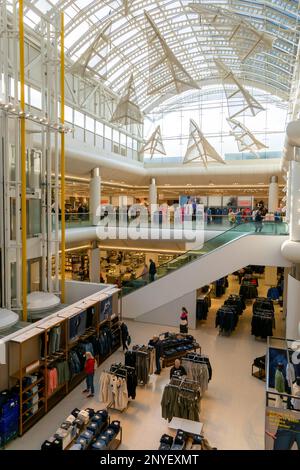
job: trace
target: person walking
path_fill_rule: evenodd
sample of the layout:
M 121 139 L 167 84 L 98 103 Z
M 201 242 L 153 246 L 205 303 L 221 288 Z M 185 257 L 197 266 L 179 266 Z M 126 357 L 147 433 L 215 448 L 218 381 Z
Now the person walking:
M 82 392 L 84 393 L 90 393 L 86 396 L 89 397 L 87 398 L 94 397 L 94 378 L 95 366 L 96 362 L 91 352 L 87 351 L 85 355 L 86 359 L 86 360 L 84 368 L 86 375 L 86 384 L 87 388 Z
M 263 218 L 262 212 L 260 209 L 256 211 L 255 218 L 255 230 L 256 234 L 258 231 L 259 233 L 261 232 L 263 227 L 263 222 L 262 224 Z
M 184 333 L 187 334 L 188 332 L 188 313 L 186 308 L 184 307 L 182 307 L 182 311 L 180 317 L 180 333 Z
M 149 346 L 151 346 L 155 348 L 155 355 L 156 367 L 156 371 L 154 372 L 156 375 L 160 375 L 161 371 L 161 368 L 160 359 L 163 353 L 163 349 L 162 342 L 159 338 L 158 336 L 154 336 L 149 342 Z
M 148 281 L 149 277 L 149 271 L 147 265 L 145 264 L 143 268 L 143 270 L 141 276 L 144 281 Z
M 155 262 L 151 259 L 150 258 L 149 271 L 149 281 L 152 282 L 155 280 L 155 275 L 157 271 Z
M 125 352 L 125 350 L 128 350 L 128 342 L 129 334 L 127 325 L 123 322 L 121 324 L 120 330 L 121 328 L 121 338 L 122 342 L 123 352 Z

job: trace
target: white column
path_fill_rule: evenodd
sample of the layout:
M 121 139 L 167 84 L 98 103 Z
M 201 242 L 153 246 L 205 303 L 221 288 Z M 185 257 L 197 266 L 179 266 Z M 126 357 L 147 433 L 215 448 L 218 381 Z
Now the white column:
M 288 277 L 287 307 L 286 328 L 286 337 L 289 339 L 300 339 L 300 311 L 299 307 L 300 303 L 300 282 L 296 279 L 290 274 Z
M 154 217 L 155 212 L 157 215 L 158 207 L 158 200 L 156 183 L 155 178 L 152 178 L 149 187 L 149 206 L 152 224 L 156 219 L 156 223 L 158 223 L 158 217 Z
M 100 283 L 100 249 L 98 246 L 97 242 L 93 242 L 93 244 L 89 254 L 89 274 L 90 282 L 96 283 Z
M 91 173 L 90 190 L 90 203 L 89 208 L 91 224 L 94 225 L 98 225 L 98 223 L 100 219 L 100 217 L 96 215 L 98 207 L 101 205 L 101 182 L 100 169 L 98 168 L 94 168 Z
M 151 181 L 149 188 L 149 204 L 152 205 L 152 204 L 155 205 L 158 203 L 157 190 L 155 178 L 152 178 Z
M 277 176 L 273 176 L 270 178 L 269 191 L 268 206 L 268 210 L 270 213 L 274 213 L 278 208 L 279 202 L 278 204 L 279 198 L 278 178 Z
M 300 242 L 300 163 L 296 161 L 291 161 L 289 176 L 290 180 L 290 196 L 289 194 L 290 199 L 289 204 L 290 202 L 290 240 Z

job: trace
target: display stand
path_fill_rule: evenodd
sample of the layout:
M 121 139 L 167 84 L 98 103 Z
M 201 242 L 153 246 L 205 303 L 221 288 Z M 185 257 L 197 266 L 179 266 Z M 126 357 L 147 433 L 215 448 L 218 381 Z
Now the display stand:
M 192 434 L 198 434 L 200 435 L 202 433 L 204 424 L 200 422 L 193 421 L 181 418 L 175 417 L 174 416 L 168 425 L 169 428 L 172 429 L 178 430 L 179 429 Z
M 80 383 L 84 380 L 86 375 L 84 371 L 78 373 L 69 380 L 54 389 L 53 393 L 48 396 L 48 383 L 47 368 L 62 360 L 68 362 L 70 352 L 79 343 L 94 335 L 98 335 L 105 324 L 111 330 L 114 340 L 113 345 L 108 354 L 97 358 L 98 366 L 104 362 L 108 357 L 120 347 L 121 341 L 120 323 L 118 315 L 112 315 L 111 311 L 104 320 L 100 322 L 100 315 L 101 301 L 114 294 L 118 295 L 119 289 L 112 289 L 108 292 L 96 294 L 63 309 L 56 314 L 37 323 L 29 330 L 16 336 L 8 342 L 8 370 L 10 387 L 14 387 L 19 395 L 20 410 L 19 423 L 19 436 L 29 429 Z M 77 316 L 81 313 L 87 311 L 88 308 L 94 308 L 93 324 L 87 328 L 75 340 L 70 340 L 70 319 Z M 47 340 L 49 332 L 56 327 L 60 327 L 61 332 L 59 349 L 53 354 L 49 354 L 47 350 Z M 38 374 L 37 379 L 31 385 L 23 386 L 25 378 L 32 379 L 31 374 Z M 41 356 L 41 343 L 44 343 L 45 355 Z M 34 389 L 34 393 L 30 393 L 32 389 L 37 386 L 38 390 Z M 115 309 L 117 304 L 116 296 Z M 38 399 L 34 398 L 38 394 Z

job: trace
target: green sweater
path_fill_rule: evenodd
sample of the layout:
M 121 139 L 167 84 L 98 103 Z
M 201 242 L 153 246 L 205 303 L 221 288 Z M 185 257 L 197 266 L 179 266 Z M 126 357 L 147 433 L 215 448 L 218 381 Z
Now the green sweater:
M 277 392 L 281 393 L 285 393 L 285 382 L 283 374 L 280 370 L 277 369 L 275 375 L 275 388 Z

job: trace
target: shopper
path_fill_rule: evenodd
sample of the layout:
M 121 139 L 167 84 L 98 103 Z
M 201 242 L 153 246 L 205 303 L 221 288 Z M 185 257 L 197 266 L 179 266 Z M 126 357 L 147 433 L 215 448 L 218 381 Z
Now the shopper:
M 262 212 L 259 208 L 259 210 L 257 210 L 255 217 L 255 230 L 256 234 L 258 231 L 259 233 L 261 232 L 263 227 L 263 222 L 262 224 L 263 218 Z
M 125 352 L 125 350 L 128 350 L 128 342 L 129 334 L 127 325 L 123 322 L 121 324 L 120 330 L 121 328 L 121 338 L 122 342 L 123 352 Z
M 145 263 L 141 276 L 144 281 L 148 281 L 149 277 L 149 271 L 147 266 Z
M 185 369 L 181 364 L 181 363 L 180 359 L 175 359 L 175 362 L 173 367 L 171 368 L 170 373 L 170 380 L 172 377 L 176 377 L 176 378 L 180 377 L 187 376 L 187 373 Z
M 163 351 L 162 343 L 158 336 L 154 336 L 149 342 L 149 346 L 151 346 L 155 348 L 156 364 L 156 370 L 154 373 L 157 375 L 159 375 L 161 371 L 161 368 L 160 359 L 162 355 Z
M 82 392 L 85 393 L 90 393 L 86 396 L 89 397 L 87 398 L 94 397 L 94 378 L 95 366 L 96 362 L 91 352 L 87 351 L 85 354 L 86 359 L 84 368 L 86 375 L 86 382 L 87 388 Z
M 182 307 L 182 311 L 180 317 L 180 333 L 184 333 L 187 334 L 188 332 L 188 313 L 186 308 L 184 307 Z
M 150 258 L 149 271 L 149 281 L 152 282 L 155 280 L 155 275 L 157 271 L 155 262 L 151 259 Z
M 77 209 L 78 214 L 78 218 L 81 222 L 84 218 L 84 215 L 83 215 L 85 211 L 84 212 L 84 208 L 81 203 L 80 203 L 78 207 L 78 211 Z

